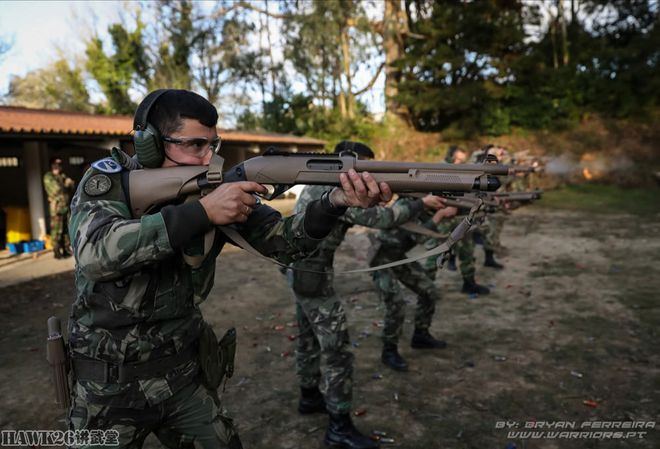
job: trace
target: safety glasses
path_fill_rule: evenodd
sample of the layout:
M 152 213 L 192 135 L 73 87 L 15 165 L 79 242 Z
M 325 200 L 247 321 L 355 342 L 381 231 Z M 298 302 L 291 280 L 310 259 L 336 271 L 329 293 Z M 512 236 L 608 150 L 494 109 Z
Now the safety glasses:
M 209 151 L 217 152 L 221 144 L 221 139 L 219 136 L 211 140 L 205 137 L 178 137 L 164 136 L 163 141 L 181 146 L 184 152 L 196 157 L 201 158 L 207 155 Z

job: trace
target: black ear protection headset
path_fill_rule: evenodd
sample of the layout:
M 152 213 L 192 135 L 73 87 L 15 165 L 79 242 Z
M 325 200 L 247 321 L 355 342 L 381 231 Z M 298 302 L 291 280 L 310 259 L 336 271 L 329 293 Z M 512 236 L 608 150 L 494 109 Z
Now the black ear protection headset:
M 143 166 L 147 168 L 158 168 L 162 165 L 164 158 L 164 149 L 162 137 L 158 129 L 147 121 L 150 110 L 159 98 L 171 89 L 158 89 L 148 94 L 139 106 L 134 119 L 134 126 L 133 142 L 138 161 Z

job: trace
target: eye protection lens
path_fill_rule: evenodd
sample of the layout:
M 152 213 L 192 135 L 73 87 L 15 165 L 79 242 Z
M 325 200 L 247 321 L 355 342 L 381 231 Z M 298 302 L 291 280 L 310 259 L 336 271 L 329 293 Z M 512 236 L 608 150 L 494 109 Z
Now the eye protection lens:
M 221 138 L 217 137 L 209 141 L 207 137 L 177 138 L 164 135 L 163 140 L 170 143 L 181 146 L 185 152 L 186 152 L 197 157 L 203 157 L 210 151 L 217 152 L 221 144 Z

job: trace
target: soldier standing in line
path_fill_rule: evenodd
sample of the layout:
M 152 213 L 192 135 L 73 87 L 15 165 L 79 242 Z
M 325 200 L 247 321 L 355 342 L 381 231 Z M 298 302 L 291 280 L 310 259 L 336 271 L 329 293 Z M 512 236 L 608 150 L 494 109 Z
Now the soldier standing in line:
M 50 224 L 50 237 L 55 259 L 67 258 L 71 256 L 70 247 L 70 242 L 67 225 L 70 213 L 69 204 L 74 190 L 75 182 L 64 174 L 62 170 L 62 159 L 58 157 L 53 157 L 50 161 L 50 171 L 44 174 L 43 179 L 44 188 L 47 194 L 49 204 Z
M 311 253 L 331 230 L 347 206 L 368 207 L 392 197 L 388 184 L 376 182 L 372 176 L 351 171 L 340 176 L 342 188 L 335 188 L 309 204 L 303 213 L 283 219 L 277 211 L 258 202 L 253 193 L 267 193 L 265 186 L 249 181 L 222 184 L 200 199 L 163 207 L 157 212 L 134 219 L 128 204 L 122 173 L 134 165 L 107 158 L 92 164 L 73 199 L 70 224 L 76 261 L 75 276 L 77 295 L 70 314 L 68 343 L 75 382 L 68 419 L 70 430 L 112 430 L 116 436 L 113 447 L 140 448 L 148 434 L 154 433 L 167 448 L 241 449 L 242 445 L 231 419 L 223 408 L 216 391 L 224 373 L 218 358 L 219 343 L 209 325 L 205 323 L 199 306 L 207 297 L 214 283 L 217 256 L 229 239 L 216 225 L 234 225 L 239 233 L 261 253 L 287 263 Z M 217 109 L 201 96 L 186 90 L 161 89 L 148 94 L 135 113 L 133 140 L 138 161 L 146 170 L 184 165 L 208 166 L 220 144 L 216 126 L 218 118 Z M 206 235 L 212 243 L 207 249 Z
M 419 262 L 410 263 L 372 272 L 373 283 L 386 308 L 382 338 L 383 346 L 381 361 L 387 366 L 398 371 L 408 371 L 408 364 L 398 351 L 398 343 L 403 331 L 403 326 L 405 319 L 405 303 L 399 282 L 418 295 L 414 320 L 414 330 L 411 342 L 412 349 L 445 349 L 447 343 L 432 336 L 429 331 L 435 311 L 436 302 L 440 300 L 440 293 Z M 375 239 L 375 254 L 370 263 L 371 267 L 404 259 L 407 252 L 426 239 L 413 232 L 400 228 L 379 231 Z M 422 217 L 421 224 L 428 228 L 456 215 L 457 211 L 455 207 L 445 207 L 434 214 L 430 224 L 427 216 Z M 405 203 L 411 200 L 402 196 L 391 207 L 397 207 L 399 203 Z
M 490 293 L 489 287 L 478 284 L 475 280 L 475 271 L 476 273 L 474 251 L 473 233 L 471 230 L 467 235 L 453 246 L 451 255 L 448 262 L 449 268 L 452 272 L 456 270 L 455 257 L 458 256 L 460 273 L 463 279 L 463 285 L 461 291 L 469 295 L 473 295 L 478 294 L 485 295 Z M 455 146 L 451 146 L 448 151 L 445 161 L 448 163 L 465 163 L 467 159 L 467 153 Z M 435 230 L 439 233 L 444 234 L 450 233 L 452 229 L 456 227 L 463 218 L 458 216 L 447 220 L 439 222 Z M 427 259 L 424 263 L 424 268 L 428 277 L 435 281 L 437 270 L 437 261 L 440 256 L 434 256 Z M 438 245 L 440 242 L 434 239 L 429 239 L 424 244 L 426 249 L 430 249 Z
M 504 225 L 505 215 L 503 212 L 488 213 L 486 218 L 475 234 L 478 242 L 482 243 L 485 256 L 484 266 L 501 270 L 504 266 L 495 259 L 495 254 L 504 252 L 500 242 L 500 236 Z M 495 155 L 500 163 L 508 165 L 511 161 L 506 150 L 502 147 L 489 144 L 482 149 L 474 152 L 469 162 L 476 163 L 483 163 L 488 155 Z M 510 177 L 502 182 L 503 186 L 502 191 L 506 191 L 513 178 Z
M 402 224 L 412 219 L 426 208 L 436 209 L 444 207 L 440 198 L 430 195 L 422 199 L 410 199 L 406 201 L 398 201 L 391 207 L 374 207 L 367 209 L 349 208 L 313 255 L 293 263 L 290 273 L 290 282 L 296 303 L 296 314 L 299 330 L 296 353 L 296 365 L 301 388 L 301 396 L 298 409 L 301 414 L 324 412 L 329 413 L 329 423 L 324 440 L 326 444 L 340 448 L 364 449 L 375 448 L 379 445 L 361 433 L 353 424 L 350 416 L 352 397 L 353 354 L 348 350 L 349 339 L 344 308 L 333 287 L 332 271 L 335 252 L 343 240 L 347 231 L 355 224 L 375 228 L 386 229 Z M 319 198 L 331 188 L 324 186 L 306 186 L 296 204 L 295 212 L 304 211 L 311 202 Z M 335 148 L 336 153 L 347 151 L 355 153 L 359 159 L 374 159 L 374 153 L 368 146 L 357 142 L 342 141 Z M 321 369 L 322 357 L 325 366 Z

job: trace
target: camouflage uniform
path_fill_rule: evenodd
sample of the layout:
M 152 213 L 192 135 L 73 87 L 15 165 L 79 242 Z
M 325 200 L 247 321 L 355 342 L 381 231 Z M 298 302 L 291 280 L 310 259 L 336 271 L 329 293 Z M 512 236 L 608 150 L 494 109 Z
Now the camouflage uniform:
M 55 175 L 51 170 L 43 175 L 43 185 L 48 197 L 50 221 L 50 233 L 51 243 L 57 256 L 62 251 L 67 254 L 70 245 L 67 224 L 70 212 L 69 207 L 73 186 L 68 187 L 66 184 L 67 176 L 62 173 Z
M 242 447 L 230 419 L 222 408 L 215 392 L 200 386 L 196 348 L 204 323 L 199 306 L 206 298 L 214 283 L 216 259 L 227 239 L 223 233 L 212 227 L 201 204 L 197 201 L 162 208 L 160 212 L 133 219 L 122 186 L 122 173 L 101 173 L 93 167 L 85 175 L 73 199 L 70 226 L 76 260 L 75 277 L 77 296 L 72 308 L 69 324 L 69 348 L 74 359 L 100 361 L 115 365 L 164 360 L 193 349 L 193 355 L 169 371 L 152 377 L 110 382 L 98 382 L 78 378 L 74 386 L 73 403 L 68 416 L 71 429 L 115 429 L 119 432 L 121 447 L 140 447 L 147 434 L 153 432 L 168 447 L 196 447 Z M 283 219 L 278 212 L 265 205 L 255 207 L 247 222 L 236 226 L 242 236 L 262 253 L 287 263 L 312 251 L 320 241 L 306 234 L 305 213 Z M 193 268 L 184 261 L 183 254 L 193 255 L 202 253 L 204 234 L 213 232 L 213 246 L 199 267 Z M 95 175 L 109 178 L 111 186 L 107 192 L 90 196 L 83 187 Z
M 474 244 L 472 236 L 472 230 L 466 236 L 454 244 L 452 250 L 458 258 L 460 272 L 463 278 L 468 277 L 473 277 L 475 274 Z M 436 225 L 436 232 L 444 234 L 449 234 L 460 222 L 463 218 L 461 215 L 450 219 L 443 220 Z M 437 272 L 437 261 L 440 256 L 436 255 L 425 260 L 424 265 L 427 276 L 434 280 Z M 429 239 L 424 244 L 425 248 L 429 250 L 442 243 L 435 239 Z
M 505 213 L 501 212 L 487 213 L 484 221 L 477 228 L 477 233 L 481 238 L 484 251 L 494 252 L 496 253 L 502 249 L 500 240 L 500 236 L 503 228 L 506 217 Z M 514 176 L 500 177 L 502 184 L 501 191 L 507 191 L 509 186 L 514 180 Z M 481 150 L 477 150 L 472 156 L 470 160 L 471 163 L 481 163 L 485 153 Z M 509 157 L 506 157 L 502 160 L 498 162 L 502 164 L 509 164 L 511 161 Z
M 340 300 L 333 289 L 333 278 L 331 274 L 319 274 L 293 270 L 291 274 L 291 282 L 296 304 L 296 315 L 299 327 L 296 352 L 297 372 L 302 388 L 313 388 L 319 386 L 324 396 L 327 410 L 332 413 L 346 413 L 351 409 L 352 387 L 353 354 L 348 350 L 349 338 L 346 323 L 346 315 Z M 391 207 L 375 207 L 367 209 L 349 208 L 329 235 L 312 255 L 293 264 L 293 268 L 327 272 L 332 270 L 335 252 L 350 227 L 356 224 L 376 228 L 385 229 L 405 223 L 423 210 L 423 202 L 417 199 L 404 202 L 397 202 Z M 330 187 L 320 186 L 308 186 L 301 193 L 296 206 L 296 213 L 304 210 L 311 201 L 319 198 Z M 322 373 L 320 368 L 322 355 L 326 365 Z
M 415 330 L 425 331 L 430 327 L 435 309 L 435 302 L 440 299 L 440 295 L 433 282 L 419 262 L 413 262 L 408 264 L 373 272 L 372 279 L 379 295 L 386 307 L 382 339 L 385 344 L 397 344 L 402 332 L 405 316 L 405 303 L 398 281 L 417 294 L 417 304 L 415 316 Z M 424 243 L 428 238 L 400 228 L 380 231 L 376 237 L 378 248 L 370 264 L 374 266 L 396 261 L 406 257 L 406 253 L 419 243 Z M 403 207 L 412 200 L 408 198 L 399 198 L 392 207 Z M 425 215 L 422 225 L 429 227 L 429 217 Z

